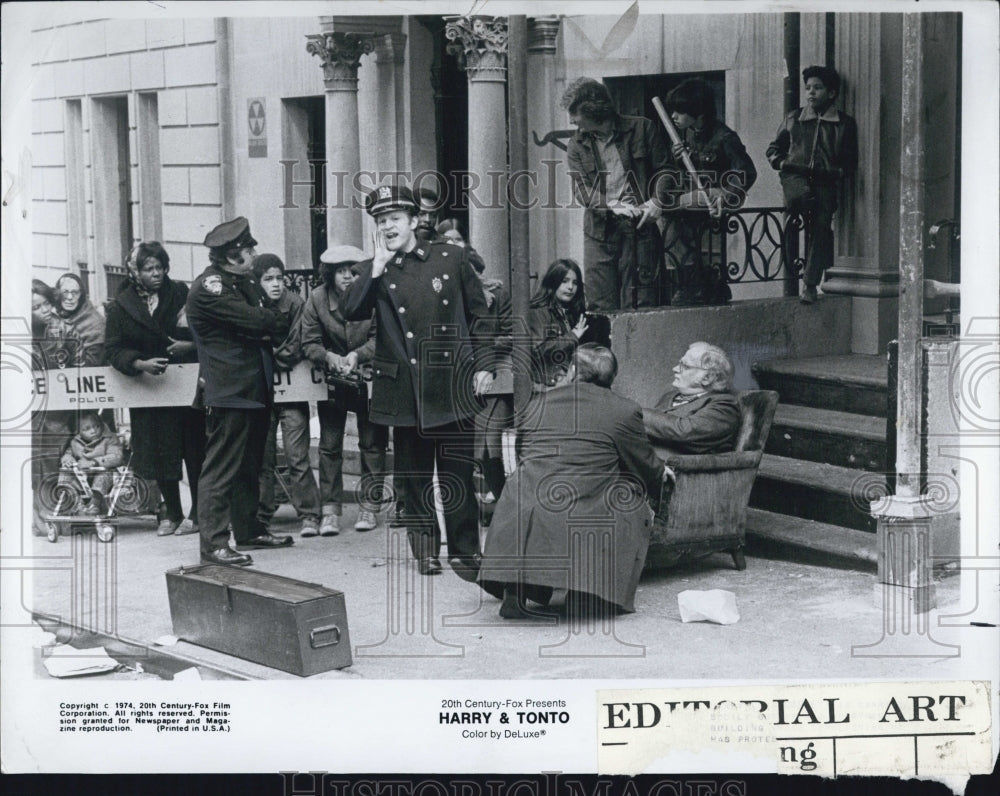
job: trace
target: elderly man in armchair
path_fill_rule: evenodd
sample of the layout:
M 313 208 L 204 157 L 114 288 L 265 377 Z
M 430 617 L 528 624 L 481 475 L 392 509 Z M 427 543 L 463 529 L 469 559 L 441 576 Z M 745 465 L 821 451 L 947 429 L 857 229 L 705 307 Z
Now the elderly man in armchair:
M 676 454 L 701 454 L 733 451 L 741 421 L 739 402 L 732 389 L 733 366 L 725 352 L 719 347 L 703 342 L 694 342 L 673 369 L 672 389 L 663 395 L 654 407 L 643 410 L 644 426 L 650 441 Z

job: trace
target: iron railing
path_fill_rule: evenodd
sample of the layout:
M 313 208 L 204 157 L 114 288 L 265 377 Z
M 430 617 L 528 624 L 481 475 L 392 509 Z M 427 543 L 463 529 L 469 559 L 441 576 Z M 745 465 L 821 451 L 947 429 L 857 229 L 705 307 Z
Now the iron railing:
M 676 274 L 679 269 L 699 264 L 720 270 L 730 285 L 783 281 L 785 296 L 798 296 L 798 279 L 805 261 L 800 254 L 806 247 L 803 221 L 800 215 L 787 213 L 783 207 L 752 207 L 725 213 L 720 218 L 713 218 L 706 212 L 685 212 L 684 223 L 671 223 L 668 213 L 664 242 L 665 263 L 669 273 Z

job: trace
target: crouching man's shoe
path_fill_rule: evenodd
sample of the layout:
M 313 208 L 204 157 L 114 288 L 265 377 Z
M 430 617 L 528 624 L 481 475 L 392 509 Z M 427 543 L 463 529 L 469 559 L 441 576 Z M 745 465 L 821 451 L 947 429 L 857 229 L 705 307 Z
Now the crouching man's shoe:
M 466 581 L 475 583 L 477 581 L 481 562 L 481 554 L 477 554 L 464 556 L 453 556 L 449 558 L 449 564 L 455 573 L 462 579 Z
M 250 566 L 253 562 L 251 556 L 237 552 L 228 547 L 213 550 L 208 552 L 202 551 L 200 556 L 203 563 L 210 563 L 234 566 Z
M 423 558 L 418 561 L 418 570 L 421 575 L 439 575 L 442 571 L 441 561 L 436 557 L 426 557 L 428 558 Z
M 237 543 L 236 548 L 238 550 L 269 549 L 290 546 L 295 542 L 291 536 L 275 536 L 267 532 L 265 532 L 242 543 Z

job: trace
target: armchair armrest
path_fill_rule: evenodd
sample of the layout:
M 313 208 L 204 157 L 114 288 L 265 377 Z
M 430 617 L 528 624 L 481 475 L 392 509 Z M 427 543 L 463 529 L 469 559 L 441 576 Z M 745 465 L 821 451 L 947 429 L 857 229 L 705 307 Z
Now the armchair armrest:
M 677 472 L 709 472 L 727 470 L 755 469 L 759 466 L 762 456 L 762 451 L 733 452 L 714 454 L 682 455 L 654 446 L 667 465 Z

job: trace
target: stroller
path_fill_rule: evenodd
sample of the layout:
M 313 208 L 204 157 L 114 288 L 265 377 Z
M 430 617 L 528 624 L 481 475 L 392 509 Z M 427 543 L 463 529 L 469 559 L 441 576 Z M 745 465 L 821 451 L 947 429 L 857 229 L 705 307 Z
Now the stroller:
M 118 513 L 134 514 L 139 512 L 148 500 L 148 487 L 142 479 L 137 478 L 130 468 L 131 453 L 124 466 L 113 468 L 108 496 L 104 497 L 90 487 L 89 476 L 108 472 L 104 467 L 82 468 L 75 464 L 70 468 L 62 467 L 59 473 L 52 473 L 41 483 L 40 496 L 42 507 L 49 511 L 43 514 L 48 542 L 56 543 L 60 534 L 94 530 L 100 542 L 109 542 L 115 537 Z

